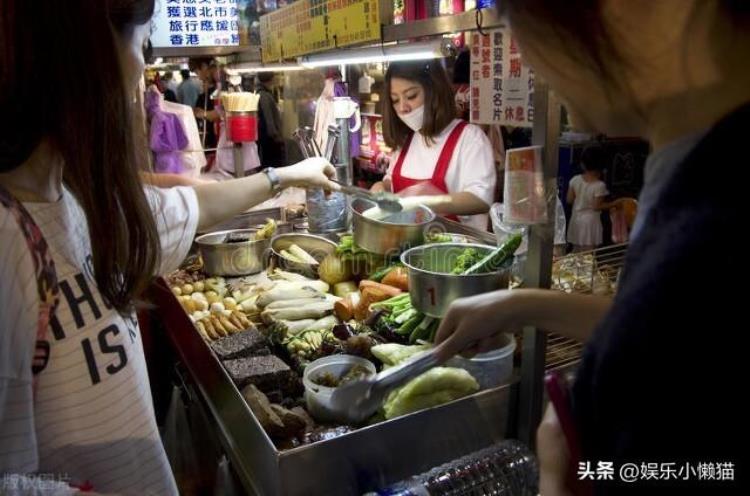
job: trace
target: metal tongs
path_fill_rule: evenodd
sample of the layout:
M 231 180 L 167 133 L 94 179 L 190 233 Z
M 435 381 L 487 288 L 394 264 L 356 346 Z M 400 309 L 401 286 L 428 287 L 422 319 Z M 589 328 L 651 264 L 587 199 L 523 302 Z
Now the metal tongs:
M 305 158 L 320 156 L 324 157 L 328 162 L 332 162 L 337 143 L 341 136 L 341 130 L 339 126 L 335 124 L 328 125 L 328 136 L 325 148 L 325 154 L 322 153 L 314 138 L 314 130 L 309 127 L 299 128 L 294 131 L 293 138 L 297 143 L 302 153 Z M 341 192 L 347 195 L 360 196 L 371 200 L 382 210 L 386 212 L 399 212 L 404 210 L 399 197 L 391 193 L 382 192 L 374 193 L 366 189 L 348 185 L 332 179 L 331 182 L 341 185 Z
M 341 136 L 341 131 L 338 125 L 334 124 L 328 125 L 328 137 L 326 142 L 325 151 L 324 157 L 331 163 L 333 163 L 334 153 L 338 140 Z
M 403 207 L 398 196 L 392 193 L 384 192 L 373 192 L 364 188 L 354 186 L 350 186 L 333 179 L 328 179 L 332 182 L 340 185 L 340 192 L 348 195 L 364 197 L 374 202 L 382 210 L 388 212 L 399 212 L 403 210 Z
M 296 129 L 293 133 L 292 137 L 297 144 L 304 157 L 304 158 L 317 157 L 322 157 L 323 155 L 314 137 L 314 130 L 308 126 Z
M 309 158 L 317 155 L 315 148 L 308 138 L 306 131 L 302 128 L 299 128 L 294 131 L 293 136 L 292 136 L 299 148 L 304 158 Z
M 434 348 L 412 358 L 401 364 L 383 371 L 376 375 L 343 385 L 335 389 L 331 397 L 329 405 L 332 412 L 341 420 L 354 424 L 360 424 L 374 414 L 381 406 L 386 396 L 389 392 L 430 369 L 439 364 Z

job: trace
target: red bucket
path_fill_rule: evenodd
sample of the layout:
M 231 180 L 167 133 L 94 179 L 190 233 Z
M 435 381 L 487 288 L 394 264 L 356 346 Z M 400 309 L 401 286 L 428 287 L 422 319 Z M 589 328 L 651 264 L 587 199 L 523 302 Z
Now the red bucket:
M 227 136 L 230 141 L 237 143 L 248 142 L 252 142 L 257 140 L 257 112 L 227 112 Z

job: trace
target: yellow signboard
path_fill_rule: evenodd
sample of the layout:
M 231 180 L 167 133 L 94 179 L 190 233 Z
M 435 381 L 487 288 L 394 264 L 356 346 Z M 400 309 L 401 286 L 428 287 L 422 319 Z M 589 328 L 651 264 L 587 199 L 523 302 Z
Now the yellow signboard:
M 319 51 L 379 40 L 381 36 L 379 0 L 299 0 L 293 4 L 260 17 L 260 31 L 263 63 L 276 62 L 286 58 L 299 56 Z

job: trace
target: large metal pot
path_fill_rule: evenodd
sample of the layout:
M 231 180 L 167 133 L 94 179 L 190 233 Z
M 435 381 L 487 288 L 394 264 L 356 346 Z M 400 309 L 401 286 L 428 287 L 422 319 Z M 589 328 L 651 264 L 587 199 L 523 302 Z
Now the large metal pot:
M 270 243 L 269 239 L 234 242 L 228 243 L 224 241 L 229 234 L 255 233 L 258 229 L 236 229 L 209 233 L 198 237 L 195 241 L 199 248 L 204 264 L 204 269 L 207 274 L 221 276 L 241 276 L 259 273 L 263 268 L 264 253 L 269 249 Z
M 291 245 L 295 244 L 309 254 L 320 263 L 327 255 L 336 252 L 336 243 L 322 237 L 306 234 L 284 234 L 274 237 L 271 243 L 271 252 L 277 266 L 287 271 L 298 273 L 307 277 L 314 278 L 318 277 L 319 264 L 310 264 L 295 262 L 286 258 L 281 255 L 281 250 L 288 250 Z
M 432 317 L 441 318 L 445 315 L 451 302 L 458 298 L 475 295 L 509 287 L 510 267 L 491 273 L 464 276 L 450 274 L 459 256 L 468 248 L 475 248 L 482 256 L 490 253 L 496 248 L 486 245 L 458 243 L 440 243 L 416 247 L 402 253 L 401 262 L 408 268 L 410 295 L 413 306 L 418 310 Z
M 365 217 L 364 212 L 376 206 L 375 202 L 362 198 L 354 198 L 351 207 L 353 218 L 353 226 L 354 242 L 360 247 L 370 252 L 382 255 L 396 255 L 406 249 L 421 245 L 424 241 L 425 233 L 430 223 L 435 220 L 435 214 L 427 207 L 421 206 L 414 210 L 392 214 L 382 220 L 376 220 Z

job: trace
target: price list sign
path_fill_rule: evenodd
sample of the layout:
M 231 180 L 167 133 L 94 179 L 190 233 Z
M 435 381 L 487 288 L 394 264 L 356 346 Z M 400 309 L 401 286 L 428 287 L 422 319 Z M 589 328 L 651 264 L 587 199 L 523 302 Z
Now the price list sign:
M 287 58 L 299 56 L 319 51 L 379 40 L 380 36 L 380 16 L 378 0 L 299 0 L 293 4 L 260 17 L 260 31 L 263 63 L 274 62 Z

